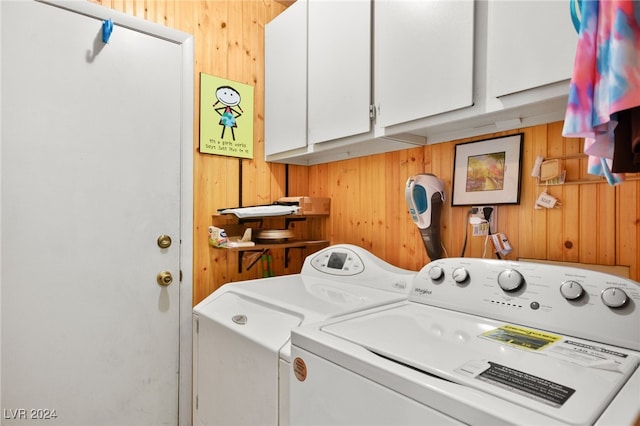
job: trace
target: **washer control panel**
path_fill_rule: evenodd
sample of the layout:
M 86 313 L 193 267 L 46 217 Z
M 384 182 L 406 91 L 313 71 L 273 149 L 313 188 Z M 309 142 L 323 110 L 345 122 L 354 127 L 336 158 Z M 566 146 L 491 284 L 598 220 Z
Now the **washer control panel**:
M 490 259 L 460 258 L 446 258 L 430 262 L 416 276 L 410 296 L 412 301 L 513 323 L 640 350 L 640 283 L 618 276 L 585 269 L 531 262 L 524 262 Z

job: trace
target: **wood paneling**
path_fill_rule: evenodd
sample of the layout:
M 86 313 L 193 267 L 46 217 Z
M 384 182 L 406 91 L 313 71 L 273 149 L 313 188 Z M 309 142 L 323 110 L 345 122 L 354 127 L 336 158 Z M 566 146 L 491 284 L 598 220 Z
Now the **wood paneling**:
M 417 270 L 429 261 L 417 229 L 411 221 L 404 200 L 404 186 L 408 176 L 428 171 L 444 179 L 447 196 L 442 218 L 442 236 L 448 256 L 460 256 L 466 228 L 466 207 L 451 207 L 450 200 L 454 147 L 458 143 L 521 132 L 525 134 L 520 205 L 500 206 L 498 210 L 498 230 L 508 236 L 514 250 L 507 258 L 513 259 L 518 257 L 609 265 L 628 265 L 632 279 L 640 279 L 640 196 L 640 181 L 629 181 L 614 188 L 604 183 L 540 187 L 529 175 L 537 155 L 556 156 L 581 152 L 582 140 L 561 137 L 562 123 L 554 123 L 396 152 L 308 167 L 284 165 L 264 162 L 263 116 L 264 104 L 264 25 L 285 9 L 286 4 L 270 0 L 91 0 L 111 8 L 193 34 L 195 42 L 195 61 L 194 174 L 194 303 L 198 302 L 224 283 L 263 276 L 259 264 L 250 271 L 237 274 L 237 257 L 224 250 L 210 248 L 207 243 L 207 229 L 217 208 L 269 203 L 285 195 L 328 196 L 332 198 L 332 210 L 329 219 L 313 219 L 305 226 L 293 224 L 297 233 L 311 239 L 328 239 L 333 243 L 351 243 L 359 245 L 397 266 Z M 248 160 L 198 153 L 199 117 L 199 76 L 203 72 L 254 86 L 254 160 Z M 296 273 L 300 269 L 305 253 L 291 251 L 289 268 L 285 269 L 281 251 L 275 249 L 273 266 L 276 274 Z M 586 174 L 586 160 L 573 159 L 564 161 L 568 179 L 594 179 Z M 539 193 L 545 189 L 563 203 L 560 209 L 536 210 L 533 206 Z M 484 249 L 484 238 L 469 236 L 465 256 L 482 257 Z M 242 199 L 238 199 L 240 178 L 242 182 Z
M 406 209 L 403 197 L 403 183 L 413 174 L 423 172 L 433 173 L 445 180 L 445 189 L 450 195 L 453 170 L 453 156 L 455 144 L 522 132 L 524 136 L 521 200 L 519 205 L 498 206 L 498 231 L 506 234 L 514 249 L 507 259 L 527 258 L 607 265 L 629 265 L 631 277 L 637 280 L 640 275 L 638 249 L 640 234 L 640 204 L 638 196 L 640 182 L 631 180 L 613 188 L 603 180 L 586 174 L 586 159 L 563 160 L 570 180 L 582 179 L 595 180 L 599 183 L 540 186 L 530 174 L 537 156 L 550 157 L 581 153 L 582 140 L 562 138 L 562 122 L 557 122 L 538 126 L 385 154 L 322 165 L 324 179 L 315 183 L 326 190 L 318 194 L 332 197 L 335 209 L 330 218 L 332 244 L 344 242 L 361 245 L 395 265 L 415 270 L 429 261 L 416 228 L 412 223 Z M 443 242 L 449 256 L 461 256 L 465 232 L 467 207 L 452 207 L 449 200 L 443 210 Z M 368 218 L 371 212 L 383 212 L 382 216 L 376 214 L 376 220 L 386 232 L 380 234 L 354 231 L 354 225 Z M 543 190 L 554 196 L 563 204 L 559 209 L 534 209 L 535 201 Z M 485 249 L 485 238 L 469 236 L 465 253 L 469 257 L 482 257 Z M 344 170 L 350 170 L 353 176 L 360 176 L 359 181 L 350 180 L 348 188 L 344 188 Z M 361 199 L 360 208 L 344 208 L 350 201 Z M 380 191 L 380 179 L 372 176 L 384 176 L 384 192 Z M 368 194 L 369 198 L 363 203 L 362 194 Z M 496 257 L 489 250 L 485 257 Z

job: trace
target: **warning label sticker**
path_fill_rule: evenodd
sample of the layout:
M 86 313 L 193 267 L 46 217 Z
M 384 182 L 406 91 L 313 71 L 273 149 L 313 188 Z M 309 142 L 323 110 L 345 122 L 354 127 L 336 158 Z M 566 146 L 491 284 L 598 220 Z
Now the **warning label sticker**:
M 481 337 L 518 347 L 523 349 L 534 350 L 540 350 L 552 344 L 561 340 L 562 336 L 557 335 L 533 329 L 509 325 L 505 325 L 496 329 L 491 330 L 482 334 Z
M 575 389 L 559 384 L 537 376 L 496 363 L 489 361 L 477 361 L 468 363 L 456 370 L 460 374 L 474 377 L 479 380 L 508 390 L 557 408 L 561 407 L 575 392 Z
M 560 359 L 591 368 L 621 372 L 635 368 L 640 364 L 640 360 L 638 356 L 625 353 L 619 350 L 592 343 L 581 342 L 558 335 L 538 330 L 508 324 L 482 333 L 479 337 L 515 347 L 521 349 L 536 351 L 550 357 Z
M 475 378 L 492 383 L 556 407 L 562 406 L 576 390 L 551 381 L 495 363 L 489 362 L 490 368 L 480 374 Z
M 567 339 L 549 350 L 547 355 L 557 358 L 563 359 L 587 367 L 613 371 L 622 372 L 630 368 L 635 368 L 640 362 L 637 356 L 623 353 L 618 350 L 608 348 L 601 345 L 591 343 L 579 342 L 571 339 Z

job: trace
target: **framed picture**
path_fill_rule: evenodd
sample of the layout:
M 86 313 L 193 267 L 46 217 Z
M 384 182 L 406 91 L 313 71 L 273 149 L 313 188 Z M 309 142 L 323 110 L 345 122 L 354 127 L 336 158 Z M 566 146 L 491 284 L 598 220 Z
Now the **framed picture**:
M 253 124 L 254 87 L 204 73 L 200 73 L 200 138 L 199 149 L 201 153 L 212 154 L 252 159 L 254 146 Z
M 523 144 L 523 132 L 519 134 L 455 145 L 454 170 L 452 188 L 452 206 L 503 204 L 519 204 L 520 198 L 522 152 Z

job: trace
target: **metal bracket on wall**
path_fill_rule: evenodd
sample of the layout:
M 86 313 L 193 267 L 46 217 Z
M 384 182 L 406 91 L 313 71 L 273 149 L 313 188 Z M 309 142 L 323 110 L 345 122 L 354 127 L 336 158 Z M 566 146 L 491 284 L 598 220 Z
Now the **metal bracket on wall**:
M 253 223 L 258 222 L 258 228 L 261 228 L 263 224 L 263 218 L 261 217 L 259 218 L 239 218 L 238 221 L 239 224 Z
M 248 271 L 260 260 L 262 255 L 266 254 L 271 248 L 280 248 L 276 246 L 271 246 L 273 247 L 252 249 L 252 248 L 243 249 L 238 251 L 238 265 L 237 269 L 239 274 L 243 272 L 242 268 L 245 252 L 253 253 L 249 264 L 246 268 L 246 271 Z M 296 245 L 294 246 L 286 246 L 282 247 L 284 250 L 284 267 L 287 268 L 289 267 L 289 249 L 305 249 L 308 247 L 305 245 Z
M 284 267 L 287 268 L 288 268 L 289 260 L 289 250 L 293 248 L 294 249 L 299 249 L 301 250 L 306 249 L 306 246 L 298 246 L 294 247 L 286 247 L 284 250 Z
M 248 250 L 238 251 L 238 274 L 242 273 L 242 266 L 244 255 L 246 252 L 254 253 L 255 258 L 251 260 L 249 264 L 246 269 L 248 271 L 260 260 L 261 256 L 267 253 L 269 249 L 265 248 L 266 249 Z
M 285 229 L 288 229 L 291 222 L 306 221 L 306 217 L 285 217 Z
M 260 217 L 258 218 L 239 218 L 237 223 L 243 224 L 250 223 L 254 223 L 258 222 L 258 228 L 262 228 L 264 219 L 264 217 Z M 286 216 L 288 217 L 284 217 L 284 222 L 285 226 L 284 229 L 288 229 L 290 223 L 295 222 L 302 221 L 306 221 L 307 218 L 302 216 L 298 217 L 292 217 Z M 272 219 L 278 218 L 278 216 L 273 216 Z

